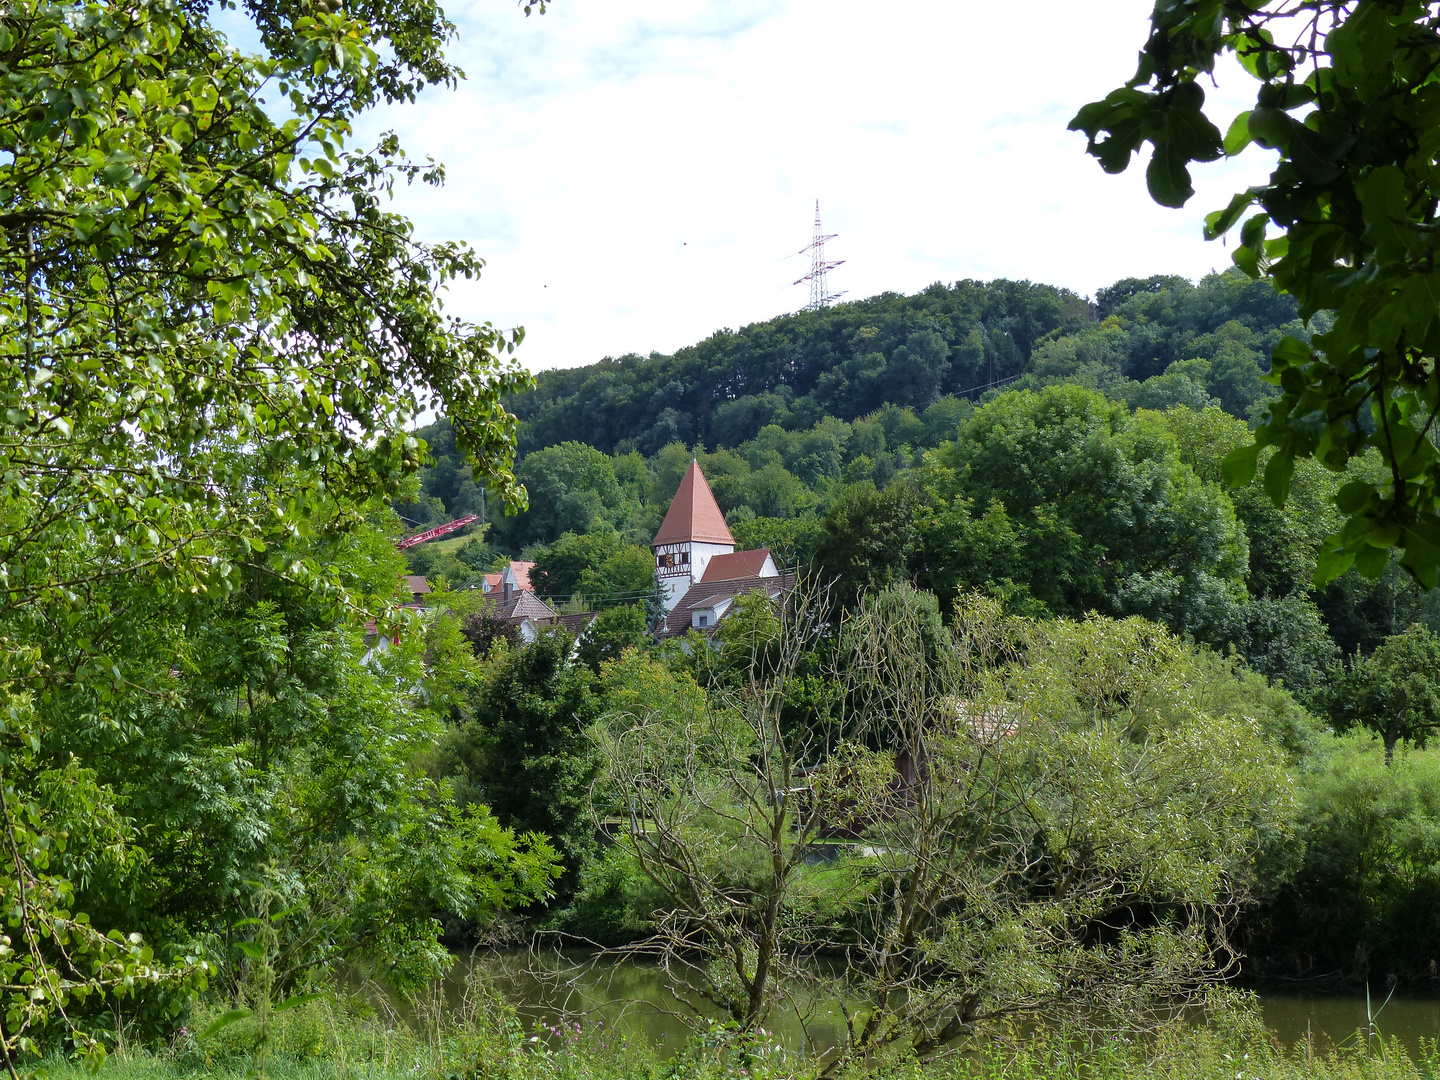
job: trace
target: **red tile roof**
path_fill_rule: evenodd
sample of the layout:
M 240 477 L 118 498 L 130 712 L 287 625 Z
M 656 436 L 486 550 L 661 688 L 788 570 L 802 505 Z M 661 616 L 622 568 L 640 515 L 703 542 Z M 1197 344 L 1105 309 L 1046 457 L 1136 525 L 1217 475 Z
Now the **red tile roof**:
M 532 588 L 529 575 L 531 570 L 535 565 L 533 561 L 511 561 L 508 565 L 515 578 L 517 587 L 522 590 L 528 590 Z M 503 572 L 494 572 L 483 576 L 484 586 L 483 591 L 488 592 L 500 587 Z
M 697 462 L 692 459 L 692 465 L 686 471 L 653 544 L 658 545 L 689 541 L 733 545 L 735 541 L 725 522 L 724 517 Z
M 703 583 L 760 577 L 766 561 L 771 555 L 769 549 L 756 549 L 715 556 L 711 558 L 701 579 Z
M 584 631 L 597 616 L 598 612 L 580 612 L 578 613 L 563 614 L 558 617 L 558 621 L 570 632 L 577 635 Z

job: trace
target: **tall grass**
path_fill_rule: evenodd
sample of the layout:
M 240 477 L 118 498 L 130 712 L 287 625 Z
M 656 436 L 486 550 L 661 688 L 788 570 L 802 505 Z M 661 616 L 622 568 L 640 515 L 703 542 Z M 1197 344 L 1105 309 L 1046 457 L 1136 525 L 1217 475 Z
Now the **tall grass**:
M 761 1037 L 740 1037 L 718 1026 L 697 1035 L 675 1053 L 663 1057 L 650 1044 L 604 1024 L 575 1021 L 528 1027 L 489 986 L 473 981 L 459 1001 L 446 1000 L 440 990 L 410 999 L 403 1015 L 376 998 L 336 995 L 272 1016 L 263 1030 L 256 1021 L 241 1021 L 209 1035 L 198 1034 L 222 1009 L 200 1014 L 166 1046 L 118 1046 L 101 1072 L 102 1080 L 178 1080 L 264 1076 L 280 1080 L 785 1080 L 814 1076 L 819 1065 Z M 845 1070 L 839 1077 L 881 1080 L 1353 1080 L 1440 1080 L 1440 1051 L 1434 1043 L 1423 1044 L 1417 1054 L 1378 1034 L 1362 1032 L 1338 1046 L 1281 1048 L 1264 1030 L 1253 1002 L 1232 1000 L 1213 1010 L 1205 1023 L 1178 1022 L 1155 1035 L 1079 1035 L 1056 1030 L 980 1040 L 948 1060 L 924 1064 L 902 1061 Z M 22 1071 L 59 1080 L 78 1080 L 87 1075 L 78 1065 L 52 1058 Z

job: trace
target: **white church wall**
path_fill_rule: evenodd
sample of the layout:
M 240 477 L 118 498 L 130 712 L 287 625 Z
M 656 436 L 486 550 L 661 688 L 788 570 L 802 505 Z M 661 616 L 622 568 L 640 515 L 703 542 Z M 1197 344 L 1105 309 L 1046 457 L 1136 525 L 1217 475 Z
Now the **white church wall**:
M 691 583 L 698 582 L 702 579 L 711 559 L 717 555 L 733 553 L 735 549 L 733 544 L 728 545 L 697 542 L 692 542 L 691 547 Z
M 680 599 L 689 588 L 692 580 L 688 576 L 667 576 L 660 579 L 663 603 L 666 612 L 672 611 Z

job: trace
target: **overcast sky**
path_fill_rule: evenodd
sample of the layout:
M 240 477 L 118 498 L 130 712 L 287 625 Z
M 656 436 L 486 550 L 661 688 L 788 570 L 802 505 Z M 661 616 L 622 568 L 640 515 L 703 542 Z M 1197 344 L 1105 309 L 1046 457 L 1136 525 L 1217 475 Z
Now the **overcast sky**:
M 445 304 L 453 314 L 528 331 L 520 356 L 531 370 L 589 363 L 608 355 L 672 351 L 706 336 L 801 308 L 809 298 L 801 277 L 818 197 L 833 259 L 844 259 L 829 283 L 853 300 L 884 291 L 914 292 L 937 280 L 1006 277 L 1053 283 L 1087 295 L 1121 277 L 1174 272 L 1192 277 L 1229 265 L 1228 252 L 1199 238 L 1202 216 L 1269 171 L 1262 150 L 1204 168 L 1189 208 L 1167 211 L 1148 200 L 1141 161 L 1122 176 L 1106 176 L 1066 126 L 1074 111 L 1127 79 L 1146 34 L 1150 0 L 906 0 L 556 0 L 546 15 L 525 17 L 513 0 L 454 0 L 446 9 L 460 30 L 450 53 L 469 75 L 456 91 L 438 90 L 367 117 L 362 136 L 394 128 L 413 157 L 434 156 L 448 166 L 447 187 L 404 192 L 397 200 L 424 238 L 468 240 L 489 263 L 482 281 L 452 287 Z M 1255 90 L 1246 75 L 1224 75 L 1210 98 L 1222 128 Z

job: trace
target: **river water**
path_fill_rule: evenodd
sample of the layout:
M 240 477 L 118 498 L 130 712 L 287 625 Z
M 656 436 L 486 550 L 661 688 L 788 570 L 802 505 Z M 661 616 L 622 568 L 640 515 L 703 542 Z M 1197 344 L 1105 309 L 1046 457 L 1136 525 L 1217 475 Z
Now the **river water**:
M 576 954 L 541 954 L 489 952 L 462 959 L 451 974 L 452 996 L 473 976 L 480 975 L 517 1006 L 526 1023 L 553 1024 L 565 1016 L 603 1022 L 662 1047 L 683 1043 L 691 1030 L 681 1018 L 685 1007 L 666 992 L 662 975 L 655 965 Z M 1310 1038 L 1318 1048 L 1356 1039 L 1371 1015 L 1378 1034 L 1399 1039 L 1413 1055 L 1420 1052 L 1424 1043 L 1440 1040 L 1440 997 L 1398 992 L 1388 998 L 1383 990 L 1374 987 L 1368 1007 L 1364 990 L 1334 993 L 1263 990 L 1258 993 L 1265 1025 L 1286 1045 L 1295 1046 Z M 837 1007 L 812 1004 L 803 1026 L 794 1015 L 777 1015 L 774 1023 L 776 1038 L 794 1050 L 822 1051 L 840 1039 L 844 1021 Z
M 1265 1025 L 1288 1045 L 1301 1044 L 1309 1035 L 1321 1042 L 1339 1043 L 1363 1030 L 1367 1022 L 1367 997 L 1363 990 L 1326 994 L 1262 990 L 1259 994 Z M 1397 992 L 1387 1000 L 1387 991 L 1373 986 L 1368 1006 L 1379 1035 L 1399 1038 L 1413 1055 L 1419 1052 L 1423 1043 L 1440 1039 L 1440 997 Z

